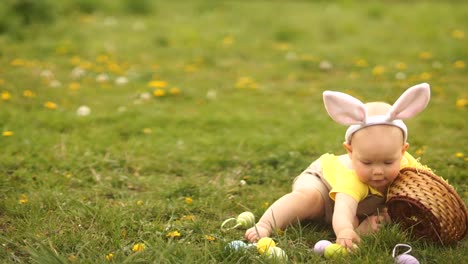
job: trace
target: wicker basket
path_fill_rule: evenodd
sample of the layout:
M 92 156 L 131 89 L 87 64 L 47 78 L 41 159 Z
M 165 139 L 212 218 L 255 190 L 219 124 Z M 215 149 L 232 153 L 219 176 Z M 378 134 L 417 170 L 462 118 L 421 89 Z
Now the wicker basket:
M 468 213 L 464 203 L 452 186 L 447 183 L 444 179 L 428 171 L 411 168 L 405 168 L 400 171 L 400 174 L 390 186 L 387 195 L 387 202 L 388 212 L 392 220 L 400 225 L 404 229 L 409 231 L 414 238 L 423 239 L 444 245 L 449 245 L 461 240 L 466 235 L 468 227 Z

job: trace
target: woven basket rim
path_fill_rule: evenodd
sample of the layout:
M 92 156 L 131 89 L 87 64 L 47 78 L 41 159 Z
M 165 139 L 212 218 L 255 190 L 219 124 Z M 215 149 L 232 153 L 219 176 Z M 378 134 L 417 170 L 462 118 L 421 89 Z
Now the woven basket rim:
M 447 191 L 448 195 L 446 196 L 448 200 L 444 200 L 451 204 L 452 208 L 455 208 L 459 213 L 460 218 L 465 219 L 465 228 L 460 230 L 463 234 L 458 238 L 462 239 L 468 234 L 468 211 L 464 202 L 458 194 L 453 186 L 448 183 L 445 179 L 435 174 L 431 171 L 426 169 L 421 169 L 410 167 L 401 168 L 399 175 L 391 185 L 389 186 L 386 197 L 386 203 L 391 204 L 395 202 L 408 202 L 418 206 L 418 208 L 425 207 L 424 203 L 419 200 L 414 198 L 417 195 L 413 195 L 405 193 L 404 188 L 402 189 L 395 187 L 395 182 L 397 185 L 400 181 L 398 179 L 407 172 L 411 172 L 420 177 L 427 177 L 429 178 L 425 184 L 429 189 L 432 184 L 439 190 Z M 441 219 L 437 218 L 432 210 L 428 210 L 426 216 L 430 219 L 432 223 L 440 223 Z M 444 235 L 439 232 L 441 231 L 439 227 L 436 227 L 438 235 Z M 421 192 L 427 195 L 427 192 L 423 191 Z M 450 243 L 456 241 L 444 241 Z M 405 184 L 404 180 L 400 184 Z

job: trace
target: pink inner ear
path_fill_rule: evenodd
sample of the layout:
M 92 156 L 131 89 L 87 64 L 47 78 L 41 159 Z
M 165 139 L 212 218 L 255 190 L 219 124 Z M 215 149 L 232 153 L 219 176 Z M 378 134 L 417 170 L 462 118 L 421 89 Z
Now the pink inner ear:
M 326 91 L 323 94 L 323 98 L 326 110 L 332 119 L 341 124 L 346 125 L 359 124 L 365 122 L 367 113 L 363 103 L 359 100 L 349 95 L 340 92 Z
M 403 93 L 393 105 L 389 112 L 389 120 L 401 119 L 405 119 L 410 118 L 414 116 L 425 109 L 430 99 L 430 91 L 429 84 L 425 83 L 422 83 L 409 88 Z

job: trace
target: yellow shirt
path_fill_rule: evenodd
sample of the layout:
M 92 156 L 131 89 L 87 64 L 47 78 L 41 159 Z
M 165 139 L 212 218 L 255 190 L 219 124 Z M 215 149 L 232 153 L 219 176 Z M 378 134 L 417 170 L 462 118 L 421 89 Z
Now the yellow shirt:
M 336 193 L 345 193 L 353 197 L 356 201 L 360 202 L 370 194 L 383 196 L 380 192 L 368 185 L 360 181 L 355 171 L 346 167 L 339 161 L 339 157 L 335 155 L 326 153 L 319 158 L 321 166 L 323 170 L 323 177 L 331 187 L 329 194 L 330 198 L 334 200 Z M 422 168 L 423 166 L 413 157 L 409 153 L 405 152 L 400 163 L 400 169 L 407 167 L 413 167 Z

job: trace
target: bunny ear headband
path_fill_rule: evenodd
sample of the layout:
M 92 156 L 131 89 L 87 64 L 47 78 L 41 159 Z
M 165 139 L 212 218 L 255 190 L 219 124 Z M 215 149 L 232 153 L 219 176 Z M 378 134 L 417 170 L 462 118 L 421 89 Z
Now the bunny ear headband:
M 407 141 L 408 133 L 407 128 L 402 120 L 410 118 L 424 110 L 428 103 L 430 98 L 430 87 L 428 83 L 423 83 L 411 87 L 402 94 L 392 106 L 386 115 L 367 116 L 367 111 L 365 105 L 359 100 L 345 93 L 330 91 L 324 91 L 323 96 L 325 107 L 330 117 L 338 123 L 344 125 L 349 125 L 345 137 L 347 143 L 349 143 L 353 133 L 363 128 L 374 125 L 390 125 L 398 127 L 403 131 L 405 143 Z

